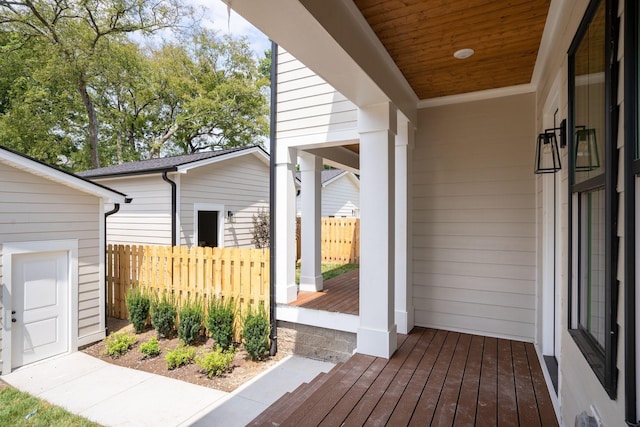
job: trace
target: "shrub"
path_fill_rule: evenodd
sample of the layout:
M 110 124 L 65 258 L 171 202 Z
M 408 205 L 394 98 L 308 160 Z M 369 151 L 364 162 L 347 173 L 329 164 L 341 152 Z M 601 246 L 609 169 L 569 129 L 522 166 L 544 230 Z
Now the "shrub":
M 113 358 L 117 358 L 127 353 L 130 348 L 137 342 L 137 336 L 118 332 L 113 334 L 106 338 L 106 345 L 104 353 L 112 357 Z
M 257 311 L 249 307 L 248 311 L 243 323 L 243 339 L 244 347 L 248 354 L 251 360 L 262 360 L 268 352 L 269 337 L 270 327 L 266 311 L 263 305 L 260 305 Z
M 157 332 L 160 338 L 168 338 L 173 334 L 177 312 L 174 302 L 173 296 L 168 297 L 167 294 L 163 294 L 161 299 L 156 295 L 151 308 L 151 321 L 152 325 Z
M 144 358 L 150 358 L 158 356 L 160 353 L 160 349 L 157 337 L 153 337 L 146 342 L 140 345 L 140 351 L 144 356 Z
M 208 305 L 208 309 L 206 322 L 206 326 L 211 336 L 218 345 L 224 349 L 229 348 L 232 344 L 235 333 L 234 328 L 235 316 L 236 312 L 233 300 L 231 298 L 223 299 L 214 296 Z
M 181 307 L 179 314 L 178 337 L 187 345 L 193 344 L 198 338 L 203 322 L 203 304 L 201 300 L 197 299 L 193 302 L 188 299 Z
M 228 371 L 233 361 L 235 354 L 235 350 L 231 348 L 224 350 L 218 345 L 215 350 L 208 352 L 205 356 L 196 358 L 196 364 L 206 373 L 209 378 L 222 375 L 224 372 Z
M 150 307 L 150 298 L 141 288 L 134 286 L 127 291 L 126 299 L 126 303 L 129 314 L 129 320 L 133 325 L 136 333 L 141 333 L 145 328 Z
M 170 370 L 177 368 L 177 367 L 189 364 L 193 362 L 196 354 L 196 348 L 180 345 L 175 349 L 169 352 L 165 355 L 165 359 L 167 363 L 167 368 Z
M 256 215 L 254 214 L 252 218 L 253 222 L 252 236 L 252 242 L 257 249 L 264 248 L 269 248 L 270 244 L 270 214 L 269 210 L 265 209 L 260 209 Z

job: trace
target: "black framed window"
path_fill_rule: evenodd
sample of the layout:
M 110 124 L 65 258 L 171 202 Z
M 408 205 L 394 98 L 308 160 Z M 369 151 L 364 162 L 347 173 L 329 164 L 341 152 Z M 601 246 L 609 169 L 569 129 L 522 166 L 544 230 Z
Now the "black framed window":
M 617 1 L 613 0 L 592 0 L 569 50 L 569 111 L 570 221 L 571 274 L 570 283 L 570 333 L 610 397 L 615 398 L 617 378 L 616 360 L 617 338 L 617 284 L 616 269 L 618 248 L 616 226 L 618 196 L 615 184 L 617 165 L 616 133 L 617 129 Z

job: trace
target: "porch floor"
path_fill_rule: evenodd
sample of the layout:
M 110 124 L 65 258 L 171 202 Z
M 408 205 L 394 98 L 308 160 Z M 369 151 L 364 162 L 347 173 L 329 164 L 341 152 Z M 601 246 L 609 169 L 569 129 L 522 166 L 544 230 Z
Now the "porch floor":
M 328 280 L 323 283 L 323 290 L 319 292 L 300 291 L 295 301 L 289 303 L 289 305 L 311 309 L 357 315 L 359 314 L 359 268 Z
M 558 426 L 556 416 L 534 346 L 529 343 L 423 328 L 415 328 L 409 335 L 398 335 L 399 348 L 390 360 L 358 354 L 324 374 L 284 395 L 249 424 L 255 426 L 298 426 L 382 425 L 459 426 L 484 425 L 519 426 Z

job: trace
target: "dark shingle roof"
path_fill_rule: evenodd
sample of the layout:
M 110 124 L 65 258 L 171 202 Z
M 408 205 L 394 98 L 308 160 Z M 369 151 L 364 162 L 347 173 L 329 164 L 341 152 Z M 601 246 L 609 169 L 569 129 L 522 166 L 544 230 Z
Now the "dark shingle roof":
M 321 171 L 321 183 L 323 184 L 331 180 L 344 173 L 345 173 L 345 171 L 340 169 L 327 169 Z M 296 172 L 296 178 L 300 181 L 301 174 L 300 172 Z
M 256 148 L 258 145 L 244 147 L 238 147 L 225 150 L 208 151 L 185 155 L 137 161 L 80 172 L 78 175 L 88 178 L 112 176 L 131 175 L 177 170 L 178 167 L 183 165 L 242 151 Z

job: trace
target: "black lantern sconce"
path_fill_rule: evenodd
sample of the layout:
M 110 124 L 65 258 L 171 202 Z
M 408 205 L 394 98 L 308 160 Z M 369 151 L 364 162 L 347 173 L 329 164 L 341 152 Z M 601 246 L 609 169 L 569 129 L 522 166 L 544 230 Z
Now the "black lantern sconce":
M 600 168 L 600 162 L 596 137 L 596 130 L 592 128 L 587 128 L 584 126 L 576 126 L 575 155 L 575 171 L 580 172 L 591 171 Z
M 548 129 L 538 135 L 536 147 L 535 174 L 554 173 L 561 169 L 561 164 L 559 151 L 559 147 L 564 147 L 566 144 L 566 120 L 563 120 L 559 127 Z M 560 135 L 560 140 L 559 145 L 556 135 L 556 131 L 559 131 Z

